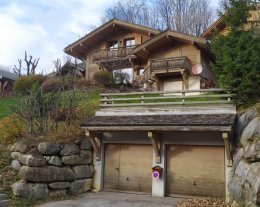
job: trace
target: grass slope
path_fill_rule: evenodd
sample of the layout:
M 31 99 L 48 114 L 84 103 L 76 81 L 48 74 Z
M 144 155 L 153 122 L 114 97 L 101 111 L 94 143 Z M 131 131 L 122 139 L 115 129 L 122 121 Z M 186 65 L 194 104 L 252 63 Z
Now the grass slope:
M 8 98 L 0 99 L 0 119 L 2 119 L 7 116 L 13 113 L 12 112 L 12 111 L 10 107 L 15 105 L 15 103 L 16 105 L 19 99 L 16 97 L 10 97 L 12 98 Z

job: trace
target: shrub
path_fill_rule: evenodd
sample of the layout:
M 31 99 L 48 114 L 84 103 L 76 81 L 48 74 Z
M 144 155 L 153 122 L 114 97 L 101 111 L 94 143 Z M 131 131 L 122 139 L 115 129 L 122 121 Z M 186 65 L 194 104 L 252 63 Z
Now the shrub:
M 32 87 L 35 86 L 40 86 L 45 80 L 47 78 L 42 75 L 30 75 L 28 76 L 23 76 L 17 79 L 14 84 L 14 90 L 16 94 L 23 95 L 27 95 L 29 94 Z
M 41 85 L 41 86 L 43 93 L 56 92 L 60 89 L 62 88 L 62 81 L 60 79 L 56 78 L 48 78 L 50 79 L 46 79 Z
M 93 77 L 95 81 L 99 84 L 104 85 L 102 86 L 107 86 L 111 84 L 113 79 L 112 73 L 108 71 L 99 71 L 95 73 L 94 73 Z
M 1 120 L 0 121 L 0 143 L 4 144 L 8 144 L 13 143 L 18 139 L 26 135 L 26 127 L 22 120 L 14 116 L 9 116 Z
M 99 105 L 99 101 L 97 100 L 91 100 L 84 103 L 81 103 L 76 109 L 76 117 L 81 121 L 86 121 L 84 120 L 95 115 L 95 112 Z

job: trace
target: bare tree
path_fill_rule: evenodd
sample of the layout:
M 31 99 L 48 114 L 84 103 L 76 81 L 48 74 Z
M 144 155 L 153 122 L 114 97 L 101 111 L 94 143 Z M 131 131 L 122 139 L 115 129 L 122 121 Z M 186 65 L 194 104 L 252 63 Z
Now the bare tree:
M 25 50 L 25 55 L 24 59 L 26 63 L 27 69 L 26 67 L 27 75 L 33 75 L 35 74 L 35 70 L 38 64 L 40 58 L 32 60 L 32 56 L 30 55 L 29 59 L 27 56 L 27 52 Z
M 13 71 L 19 78 L 21 76 L 22 66 L 22 60 L 20 59 L 18 59 L 18 63 L 19 65 L 18 66 L 14 65 L 13 70 Z

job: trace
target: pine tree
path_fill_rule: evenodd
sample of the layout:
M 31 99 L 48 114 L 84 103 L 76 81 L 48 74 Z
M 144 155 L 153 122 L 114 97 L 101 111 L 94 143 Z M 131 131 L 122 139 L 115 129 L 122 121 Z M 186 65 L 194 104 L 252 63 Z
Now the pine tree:
M 249 11 L 256 8 L 252 2 L 248 0 L 229 0 L 223 5 L 226 12 L 224 16 L 224 20 L 230 32 L 226 36 L 218 34 L 212 39 L 212 50 L 215 55 L 215 59 L 212 63 L 212 67 L 217 76 L 219 85 L 222 87 L 235 90 L 237 93 L 237 99 L 239 103 L 245 103 L 258 101 L 260 96 L 260 36 L 256 37 L 254 34 L 256 28 L 253 24 L 249 30 L 244 26 L 248 24 L 248 18 L 250 15 Z

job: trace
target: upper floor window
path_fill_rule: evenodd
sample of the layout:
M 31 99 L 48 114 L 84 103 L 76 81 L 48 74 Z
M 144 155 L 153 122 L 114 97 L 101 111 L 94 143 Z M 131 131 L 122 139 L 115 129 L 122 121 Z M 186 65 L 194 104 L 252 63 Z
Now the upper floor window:
M 125 45 L 124 43 L 125 47 L 131 47 L 135 46 L 135 38 L 129 38 L 131 39 L 126 39 L 125 41 Z
M 117 50 L 119 46 L 119 45 L 118 41 L 114 40 L 115 41 L 111 41 L 106 44 L 108 44 L 108 48 L 110 51 L 113 50 Z

